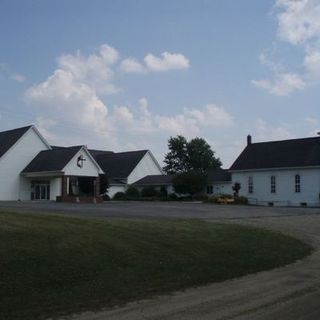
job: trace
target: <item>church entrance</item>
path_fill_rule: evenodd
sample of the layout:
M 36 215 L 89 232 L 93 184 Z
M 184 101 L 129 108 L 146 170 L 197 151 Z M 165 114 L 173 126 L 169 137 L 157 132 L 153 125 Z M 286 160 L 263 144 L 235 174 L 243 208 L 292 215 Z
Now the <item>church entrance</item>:
M 50 181 L 45 180 L 43 181 L 38 181 L 34 180 L 36 181 L 31 181 L 31 200 L 49 200 L 50 198 Z

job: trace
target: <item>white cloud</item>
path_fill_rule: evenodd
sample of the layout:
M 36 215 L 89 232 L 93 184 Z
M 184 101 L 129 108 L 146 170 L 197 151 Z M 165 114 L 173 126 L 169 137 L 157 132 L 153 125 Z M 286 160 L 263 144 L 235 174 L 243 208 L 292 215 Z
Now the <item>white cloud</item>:
M 279 96 L 284 96 L 288 95 L 297 90 L 303 90 L 306 85 L 305 81 L 297 74 L 291 73 L 281 73 L 275 75 L 275 79 L 271 80 L 261 79 L 263 80 L 252 80 L 252 84 L 258 88 L 265 89 L 271 94 Z
M 294 45 L 306 43 L 306 42 L 320 37 L 320 4 L 318 0 L 277 0 L 275 5 L 282 10 L 278 15 L 278 34 L 281 39 L 289 42 Z
M 161 55 L 161 57 L 157 57 L 152 54 L 149 54 L 145 56 L 144 60 L 147 67 L 150 71 L 158 71 L 156 72 L 162 71 L 175 70 L 188 69 L 190 65 L 189 61 L 183 54 L 164 52 Z
M 98 93 L 105 94 L 113 94 L 118 92 L 120 90 L 112 83 L 114 76 L 114 72 L 111 67 L 118 61 L 119 57 L 117 50 L 107 45 L 102 45 L 99 49 L 98 53 L 87 56 L 83 56 L 79 51 L 75 54 L 67 54 L 63 55 L 58 58 L 58 68 L 67 72 L 71 73 L 74 80 L 85 84 L 96 90 Z
M 304 62 L 297 66 L 297 72 L 287 71 L 282 65 L 271 60 L 263 53 L 259 57 L 260 63 L 270 68 L 273 73 L 273 79 L 253 80 L 252 82 L 256 87 L 267 90 L 271 94 L 281 96 L 290 94 L 298 90 L 304 89 L 315 81 L 319 81 L 320 77 L 320 4 L 319 0 L 276 0 L 275 6 L 279 12 L 277 16 L 278 24 L 278 28 L 277 32 L 279 40 L 289 43 L 293 46 L 297 46 L 305 52 Z
M 310 125 L 318 125 L 319 122 L 317 118 L 309 116 L 305 118 L 305 121 Z
M 144 73 L 147 71 L 144 66 L 135 59 L 133 58 L 128 58 L 126 59 L 125 59 L 121 62 L 120 67 L 121 70 L 127 73 Z
M 255 124 L 253 136 L 253 139 L 255 139 L 258 141 L 263 141 L 282 140 L 295 138 L 295 135 L 289 130 L 287 125 L 285 124 L 277 126 L 272 125 L 261 119 L 257 119 Z

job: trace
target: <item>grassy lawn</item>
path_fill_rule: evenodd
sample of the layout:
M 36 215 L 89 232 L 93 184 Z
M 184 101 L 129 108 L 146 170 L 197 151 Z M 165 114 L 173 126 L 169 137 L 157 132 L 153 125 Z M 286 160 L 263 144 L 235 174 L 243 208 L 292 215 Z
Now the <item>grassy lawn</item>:
M 207 223 L 203 221 L 193 220 L 100 220 L 69 218 L 57 216 L 0 213 L 0 320 L 23 319 L 44 319 L 48 316 L 56 316 L 120 304 L 137 299 L 188 287 L 227 279 L 287 264 L 303 257 L 311 252 L 311 248 L 299 241 L 281 234 L 242 226 Z

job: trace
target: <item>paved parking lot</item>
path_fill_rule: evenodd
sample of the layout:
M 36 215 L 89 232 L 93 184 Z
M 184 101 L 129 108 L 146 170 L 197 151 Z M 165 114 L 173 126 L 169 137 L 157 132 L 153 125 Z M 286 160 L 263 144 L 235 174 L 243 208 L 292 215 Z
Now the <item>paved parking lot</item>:
M 0 206 L 0 211 L 11 211 L 63 214 L 104 218 L 122 217 L 129 218 L 198 218 L 229 223 L 237 223 L 261 227 L 279 231 L 299 238 L 313 245 L 315 249 L 314 253 L 305 259 L 282 268 L 251 275 L 240 278 L 180 292 L 167 296 L 162 296 L 147 300 L 129 304 L 125 307 L 93 313 L 75 315 L 72 319 L 83 320 L 139 320 L 143 319 L 156 320 L 224 320 L 228 319 L 243 320 L 316 320 L 320 318 L 320 210 L 308 208 L 284 208 L 206 205 L 197 203 L 168 203 L 154 202 L 146 203 L 130 202 L 109 203 L 98 205 L 91 205 L 21 202 L 2 202 Z

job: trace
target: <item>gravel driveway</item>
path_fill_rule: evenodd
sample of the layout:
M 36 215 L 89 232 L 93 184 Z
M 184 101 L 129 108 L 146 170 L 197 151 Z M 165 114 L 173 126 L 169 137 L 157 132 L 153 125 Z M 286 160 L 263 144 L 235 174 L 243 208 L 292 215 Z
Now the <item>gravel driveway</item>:
M 303 260 L 279 269 L 259 273 L 232 280 L 175 293 L 169 296 L 162 296 L 151 299 L 133 303 L 121 308 L 93 313 L 87 313 L 72 317 L 78 320 L 140 320 L 144 319 L 155 320 L 193 320 L 197 319 L 224 320 L 230 319 L 243 320 L 271 320 L 275 319 L 286 320 L 315 320 L 320 319 L 320 210 L 304 208 L 271 208 L 236 206 L 217 206 L 189 203 L 112 203 L 104 205 L 75 205 L 48 203 L 30 203 L 0 203 L 0 210 L 4 210 L 63 213 L 70 215 L 100 217 L 122 217 L 139 218 L 166 217 L 199 218 L 211 221 L 219 221 L 252 225 L 279 231 L 299 238 L 313 245 L 315 250 L 312 255 Z

